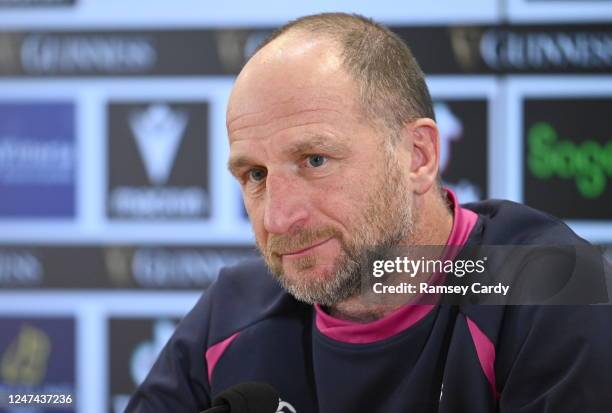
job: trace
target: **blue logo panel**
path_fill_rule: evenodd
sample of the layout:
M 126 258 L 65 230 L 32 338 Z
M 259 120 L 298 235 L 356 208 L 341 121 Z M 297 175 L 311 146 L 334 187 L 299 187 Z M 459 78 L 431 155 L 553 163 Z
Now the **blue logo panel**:
M 75 171 L 76 157 L 74 107 L 72 103 L 62 102 L 38 103 L 10 103 L 0 102 L 0 200 L 0 218 L 36 218 L 73 217 L 75 213 Z

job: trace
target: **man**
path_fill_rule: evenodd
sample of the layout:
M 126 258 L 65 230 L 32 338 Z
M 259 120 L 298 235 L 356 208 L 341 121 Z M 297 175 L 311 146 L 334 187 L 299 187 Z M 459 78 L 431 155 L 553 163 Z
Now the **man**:
M 364 259 L 379 251 L 399 246 L 463 246 L 497 244 L 585 244 L 563 224 L 547 215 L 510 202 L 491 201 L 460 207 L 453 194 L 438 187 L 439 140 L 430 97 L 421 71 L 406 46 L 388 30 L 362 17 L 340 14 L 326 14 L 302 18 L 282 28 L 262 45 L 239 74 L 228 105 L 227 124 L 230 146 L 229 168 L 240 184 L 263 261 L 253 261 L 225 270 L 180 325 L 127 408 L 131 412 L 195 412 L 209 407 L 214 396 L 236 384 L 249 381 L 267 381 L 281 393 L 279 412 L 539 412 L 612 411 L 611 338 L 612 314 L 609 307 L 482 306 L 417 302 L 418 293 L 407 293 L 407 303 L 371 302 L 361 293 Z

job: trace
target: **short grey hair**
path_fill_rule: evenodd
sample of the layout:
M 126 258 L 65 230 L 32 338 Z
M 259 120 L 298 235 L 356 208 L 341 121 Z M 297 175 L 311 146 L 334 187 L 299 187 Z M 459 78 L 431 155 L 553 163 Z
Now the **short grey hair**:
M 407 45 L 393 32 L 372 20 L 359 15 L 340 13 L 325 13 L 302 17 L 288 23 L 277 30 L 264 40 L 257 51 L 285 33 L 295 30 L 303 31 L 328 38 L 339 44 L 345 69 L 358 83 L 361 105 L 368 119 L 378 124 L 382 119 L 384 126 L 397 133 L 406 123 L 424 117 L 435 119 L 432 102 L 422 71 Z

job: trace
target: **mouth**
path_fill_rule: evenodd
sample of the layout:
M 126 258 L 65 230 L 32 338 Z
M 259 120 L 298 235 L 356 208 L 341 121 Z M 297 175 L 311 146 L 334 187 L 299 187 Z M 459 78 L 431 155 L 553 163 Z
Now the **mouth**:
M 325 244 L 333 238 L 331 237 L 321 241 L 304 248 L 285 253 L 279 254 L 281 258 L 299 258 L 307 255 L 317 248 Z

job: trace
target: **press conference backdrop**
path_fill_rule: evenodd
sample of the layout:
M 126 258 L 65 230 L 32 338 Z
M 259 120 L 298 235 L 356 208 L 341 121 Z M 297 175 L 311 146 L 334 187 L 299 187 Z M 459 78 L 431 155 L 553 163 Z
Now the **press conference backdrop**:
M 229 0 L 223 8 L 195 0 L 0 0 L 0 357 L 0 393 L 29 391 L 71 394 L 75 402 L 52 412 L 122 412 L 130 394 L 142 380 L 179 320 L 214 279 L 220 267 L 257 254 L 238 188 L 224 168 L 228 152 L 223 118 L 234 77 L 260 41 L 276 27 L 296 16 L 325 11 L 345 11 L 363 13 L 387 24 L 410 45 L 426 73 L 441 133 L 441 164 L 444 180 L 464 202 L 487 198 L 505 198 L 525 203 L 563 218 L 583 237 L 602 245 L 612 245 L 612 0 L 522 0 L 352 1 L 349 9 L 343 2 L 316 0 L 304 2 Z M 6 403 L 0 411 L 13 411 Z

